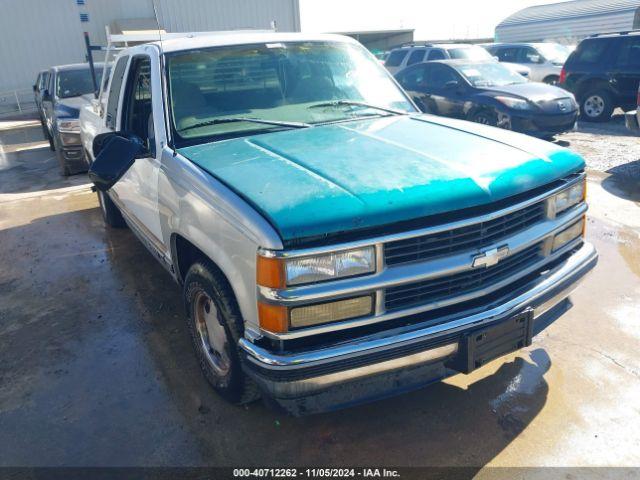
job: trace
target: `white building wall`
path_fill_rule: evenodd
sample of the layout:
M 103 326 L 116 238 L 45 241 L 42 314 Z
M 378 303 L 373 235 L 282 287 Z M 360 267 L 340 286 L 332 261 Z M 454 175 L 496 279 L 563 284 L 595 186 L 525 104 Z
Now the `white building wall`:
M 84 5 L 78 5 L 76 0 L 0 0 L 0 104 L 3 100 L 2 93 L 9 90 L 30 88 L 40 70 L 56 65 L 85 61 L 84 31 L 89 32 L 93 44 L 105 45 L 105 26 L 118 19 L 153 18 L 153 0 L 84 0 Z M 202 31 L 240 29 L 268 29 L 274 19 L 279 31 L 300 31 L 300 25 L 298 0 L 155 0 L 160 26 L 169 32 Z M 88 13 L 90 22 L 80 22 L 80 13 Z

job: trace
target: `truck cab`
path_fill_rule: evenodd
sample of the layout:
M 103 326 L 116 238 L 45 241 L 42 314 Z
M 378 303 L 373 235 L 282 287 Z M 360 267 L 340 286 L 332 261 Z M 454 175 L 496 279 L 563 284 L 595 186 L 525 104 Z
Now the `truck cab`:
M 342 407 L 423 386 L 459 372 L 467 373 L 496 358 L 524 346 L 568 307 L 567 296 L 597 261 L 597 252 L 584 238 L 586 204 L 584 162 L 577 154 L 552 144 L 487 126 L 422 114 L 383 67 L 357 42 L 344 36 L 243 32 L 176 38 L 123 50 L 116 59 L 106 90 L 106 105 L 95 126 L 89 175 L 95 183 L 105 222 L 113 227 L 128 225 L 181 286 L 193 348 L 206 378 L 222 396 L 237 404 L 261 397 L 293 414 L 304 414 Z

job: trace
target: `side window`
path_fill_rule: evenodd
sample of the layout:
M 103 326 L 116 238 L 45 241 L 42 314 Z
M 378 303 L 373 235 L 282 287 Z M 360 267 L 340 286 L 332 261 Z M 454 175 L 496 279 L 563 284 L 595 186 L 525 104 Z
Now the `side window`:
M 129 57 L 125 56 L 120 58 L 117 63 L 114 70 L 109 91 L 106 112 L 106 125 L 108 128 L 115 129 L 118 115 L 118 106 L 121 87 Z
M 425 50 L 423 49 L 415 49 L 410 54 L 406 64 L 407 66 L 422 62 L 424 59 L 425 54 Z
M 640 68 L 640 37 L 629 37 L 622 40 L 621 44 L 617 50 L 615 65 L 619 67 L 638 69 Z
M 36 90 L 40 90 L 43 78 L 43 74 L 41 73 L 39 74 L 38 75 L 35 84 Z
M 604 40 L 587 40 L 580 43 L 575 53 L 575 59 L 577 63 L 591 64 L 595 64 L 599 62 L 608 46 L 608 42 Z
M 399 83 L 406 89 L 411 90 L 416 90 L 420 88 L 425 86 L 425 73 L 426 69 L 425 66 L 420 65 L 406 70 L 399 79 Z
M 39 86 L 39 90 L 41 90 L 41 91 L 47 88 L 48 81 L 49 77 L 49 72 L 44 72 L 42 75 Z
M 150 59 L 148 56 L 133 57 L 126 84 L 126 91 L 122 114 L 122 130 L 133 133 L 140 137 L 144 142 L 147 148 L 151 149 L 153 145 L 154 130 L 152 112 L 152 101 Z
M 428 57 L 428 61 L 445 59 L 445 56 L 443 51 L 439 49 L 435 49 L 430 51 Z
M 497 51 L 496 54 L 501 62 L 506 62 L 517 63 L 518 61 L 517 54 L 518 56 L 518 48 L 510 47 L 502 48 Z
M 408 50 L 396 50 L 392 51 L 385 63 L 385 66 L 392 67 L 396 67 L 400 65 L 404 59 L 408 52 Z
M 441 64 L 433 64 L 429 72 L 427 80 L 430 87 L 434 89 L 440 89 L 444 88 L 449 81 L 457 81 L 458 79 L 456 73 L 449 67 L 445 65 Z
M 55 73 L 50 73 L 48 78 L 47 81 L 47 87 L 46 87 L 51 95 L 53 96 L 55 92 L 54 84 L 55 78 Z
M 536 50 L 530 47 L 524 47 L 519 50 L 518 59 L 518 63 L 524 63 L 529 64 L 538 63 L 542 57 Z

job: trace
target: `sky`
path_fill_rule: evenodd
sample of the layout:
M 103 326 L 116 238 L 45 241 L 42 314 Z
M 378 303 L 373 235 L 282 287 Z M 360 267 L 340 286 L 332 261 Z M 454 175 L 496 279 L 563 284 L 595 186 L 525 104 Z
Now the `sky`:
M 328 0 L 300 0 L 301 20 L 301 29 L 305 32 L 331 32 L 411 28 L 415 29 L 414 40 L 434 40 L 493 37 L 494 28 L 498 23 L 511 14 L 525 7 L 556 2 L 553 0 Z

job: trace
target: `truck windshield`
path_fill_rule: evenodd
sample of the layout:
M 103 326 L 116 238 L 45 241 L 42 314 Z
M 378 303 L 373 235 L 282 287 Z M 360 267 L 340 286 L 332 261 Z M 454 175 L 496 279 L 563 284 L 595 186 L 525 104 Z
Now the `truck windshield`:
M 56 96 L 60 98 L 67 98 L 79 96 L 94 92 L 94 87 L 89 67 L 75 70 L 62 70 L 57 73 L 56 86 Z M 96 66 L 95 70 L 97 86 L 100 84 L 102 73 L 102 67 Z
M 288 127 L 286 123 L 295 123 L 309 125 L 377 115 L 384 116 L 397 111 L 415 111 L 403 93 L 391 79 L 388 73 L 359 45 L 334 42 L 290 42 L 214 48 L 177 52 L 167 56 L 171 112 L 176 139 L 190 143 L 259 133 Z M 261 120 L 266 122 L 228 121 L 233 117 Z M 217 123 L 216 118 L 226 120 Z

